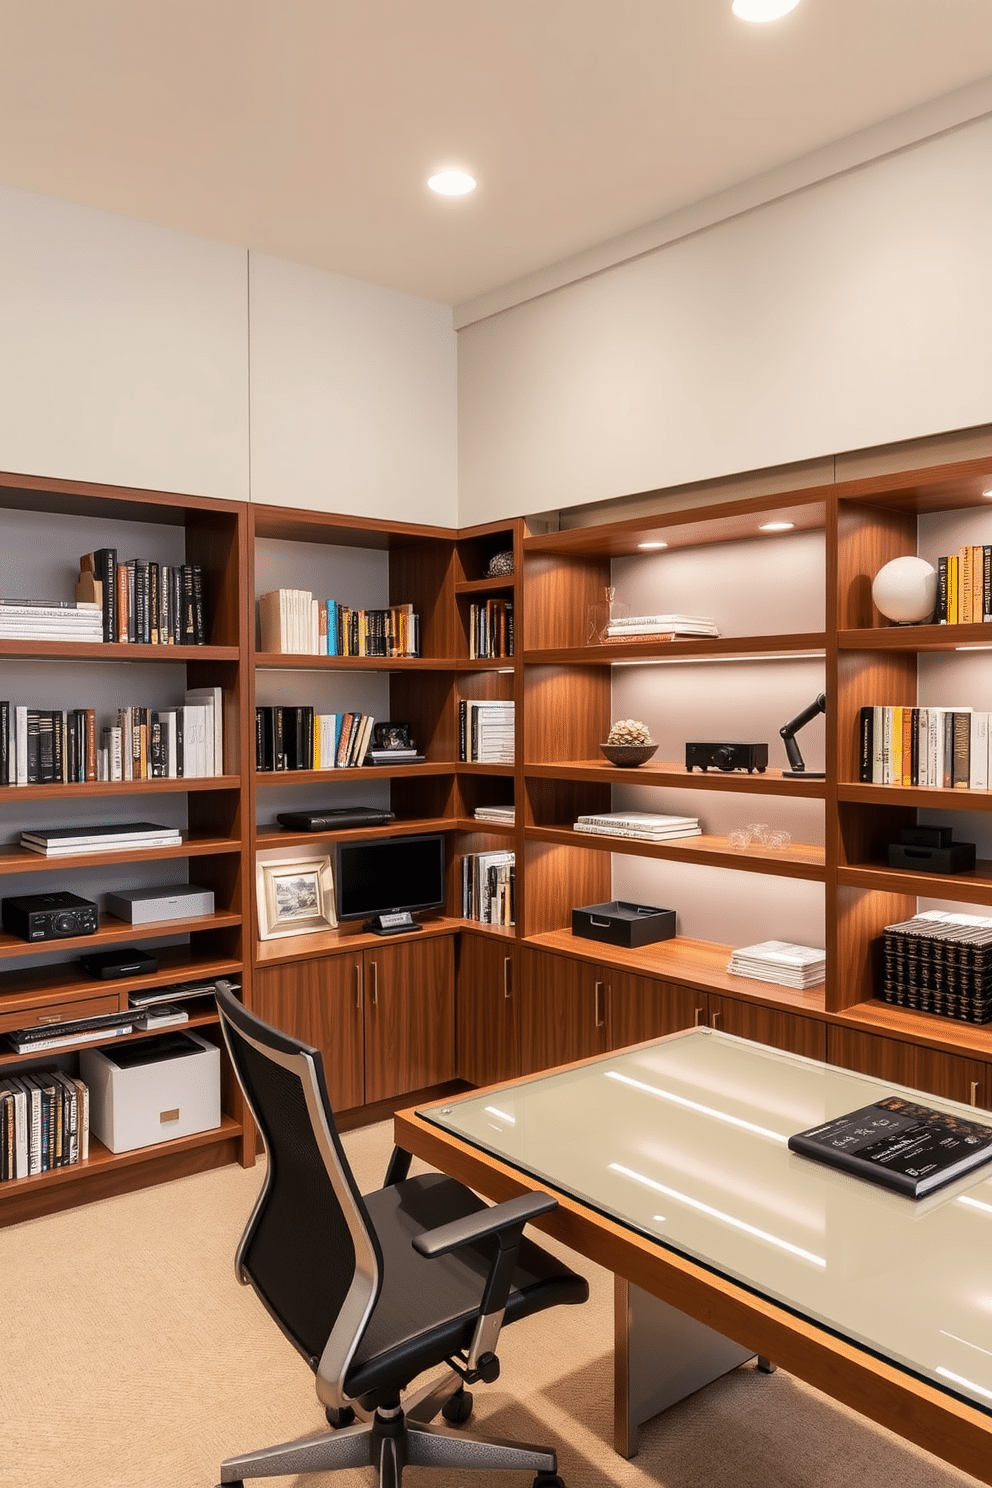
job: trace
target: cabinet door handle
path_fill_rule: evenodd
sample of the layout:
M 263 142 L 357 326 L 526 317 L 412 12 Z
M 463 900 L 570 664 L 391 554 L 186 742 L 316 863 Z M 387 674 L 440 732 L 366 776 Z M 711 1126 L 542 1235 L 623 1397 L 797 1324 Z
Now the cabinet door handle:
M 363 984 L 362 965 L 360 961 L 355 962 L 356 984 L 356 1008 L 361 1011 L 363 1000 Z
M 371 1001 L 373 1006 L 378 1006 L 378 985 L 377 964 L 372 960 L 369 964 L 371 975 Z
M 981 1082 L 977 1080 L 973 1080 L 971 1084 L 970 1104 L 973 1106 L 978 1106 L 978 1095 Z
M 711 1013 L 710 1026 L 715 1029 L 718 1027 L 722 1014 L 720 1010 L 717 1010 Z
M 697 1027 L 701 1026 L 704 1020 L 705 1013 L 705 1009 L 701 1007 L 694 1008 L 694 1015 L 693 1026 Z
M 605 1019 L 603 1008 L 602 996 L 604 985 L 602 981 L 595 982 L 595 1005 L 594 1018 L 596 1027 L 604 1027 Z
M 509 1000 L 512 995 L 512 957 L 505 957 L 503 974 L 504 996 L 505 1000 Z

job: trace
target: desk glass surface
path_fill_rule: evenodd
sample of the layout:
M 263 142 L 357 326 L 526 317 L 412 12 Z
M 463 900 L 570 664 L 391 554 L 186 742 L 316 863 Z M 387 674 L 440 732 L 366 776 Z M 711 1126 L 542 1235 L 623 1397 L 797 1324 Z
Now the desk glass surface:
M 706 1029 L 695 1029 L 572 1068 L 419 1110 L 421 1117 L 675 1251 L 992 1413 L 992 1165 L 981 1166 L 921 1200 L 913 1200 L 792 1153 L 786 1146 L 788 1136 L 903 1088 Z M 925 1104 L 983 1120 L 983 1112 L 914 1092 Z

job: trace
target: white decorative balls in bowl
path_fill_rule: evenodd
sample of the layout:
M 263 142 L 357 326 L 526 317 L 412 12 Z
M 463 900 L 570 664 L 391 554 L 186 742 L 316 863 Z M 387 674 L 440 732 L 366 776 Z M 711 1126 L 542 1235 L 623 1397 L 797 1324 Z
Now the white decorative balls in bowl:
M 919 623 L 929 620 L 934 612 L 937 588 L 937 574 L 935 569 L 923 559 L 913 556 L 905 556 L 891 560 L 880 569 L 872 583 L 872 598 L 879 611 L 887 618 L 898 623 Z

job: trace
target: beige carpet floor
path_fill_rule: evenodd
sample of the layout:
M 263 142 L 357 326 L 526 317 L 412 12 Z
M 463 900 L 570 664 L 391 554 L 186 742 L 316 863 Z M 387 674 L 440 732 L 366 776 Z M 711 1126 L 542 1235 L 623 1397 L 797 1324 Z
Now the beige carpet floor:
M 233 1277 L 233 1250 L 257 1191 L 261 1172 L 229 1168 L 0 1231 L 0 1486 L 19 1488 L 212 1488 L 224 1456 L 316 1431 L 323 1425 L 310 1373 L 255 1300 Z M 612 1453 L 612 1277 L 575 1257 L 592 1284 L 592 1301 L 507 1330 L 500 1343 L 503 1374 L 495 1386 L 477 1388 L 475 1424 L 493 1434 L 555 1444 L 568 1488 L 750 1488 L 965 1488 L 975 1482 L 828 1401 L 782 1371 L 766 1378 L 747 1365 L 641 1429 L 640 1455 L 626 1463 Z M 368 1189 L 382 1181 L 391 1130 L 384 1125 L 349 1134 L 345 1140 L 360 1183 Z M 529 1475 L 448 1475 L 408 1469 L 408 1488 L 453 1488 L 456 1481 L 501 1488 L 529 1488 Z M 330 1488 L 331 1476 L 269 1480 L 281 1488 Z M 338 1488 L 356 1488 L 371 1481 L 367 1473 L 334 1474 Z

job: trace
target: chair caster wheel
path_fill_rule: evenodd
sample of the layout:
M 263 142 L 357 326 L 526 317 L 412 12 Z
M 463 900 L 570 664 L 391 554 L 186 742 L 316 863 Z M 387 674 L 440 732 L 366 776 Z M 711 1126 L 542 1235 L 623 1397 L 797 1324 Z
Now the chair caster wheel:
M 338 1408 L 328 1407 L 325 1411 L 325 1416 L 329 1425 L 336 1430 L 354 1423 L 356 1418 L 353 1408 L 349 1407 Z
M 473 1394 L 461 1387 L 446 1401 L 442 1408 L 442 1416 L 450 1425 L 462 1425 L 470 1418 L 473 1408 Z

